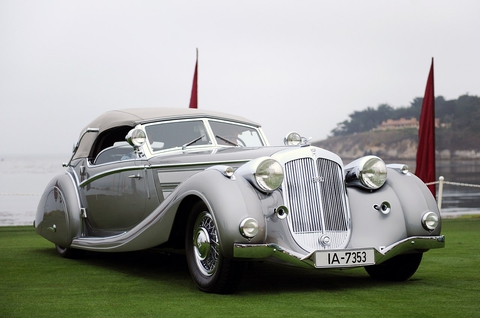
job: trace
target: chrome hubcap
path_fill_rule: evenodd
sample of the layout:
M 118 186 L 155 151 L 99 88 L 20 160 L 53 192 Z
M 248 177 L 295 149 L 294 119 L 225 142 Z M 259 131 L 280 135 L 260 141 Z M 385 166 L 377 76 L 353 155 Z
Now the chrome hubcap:
M 211 245 L 210 244 L 210 238 L 208 232 L 205 228 L 198 228 L 196 231 L 194 239 L 196 252 L 198 259 L 202 261 L 206 259 L 208 257 Z
M 214 274 L 217 268 L 219 259 L 219 244 L 217 232 L 212 215 L 208 212 L 205 211 L 200 213 L 196 220 L 193 230 L 193 246 L 195 258 L 198 267 L 202 274 L 206 276 L 210 276 Z

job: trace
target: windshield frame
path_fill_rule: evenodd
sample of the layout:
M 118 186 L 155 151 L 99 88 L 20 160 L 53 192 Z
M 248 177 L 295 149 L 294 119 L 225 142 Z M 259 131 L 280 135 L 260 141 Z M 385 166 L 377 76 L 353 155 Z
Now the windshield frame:
M 242 147 L 249 148 L 263 147 L 267 145 L 266 140 L 258 127 L 253 126 L 225 120 L 213 119 L 208 120 L 208 125 L 211 130 L 214 142 L 218 147 L 233 147 L 238 146 Z M 243 127 L 237 131 L 245 130 L 245 133 L 248 129 L 251 132 L 255 132 L 255 143 L 250 142 L 246 142 L 238 134 L 234 140 L 227 138 L 235 135 L 234 131 L 232 136 L 230 132 L 219 131 L 211 124 L 213 123 L 223 125 L 228 126 L 226 125 L 231 125 L 233 129 L 233 127 Z
M 258 143 L 251 145 L 247 141 L 246 148 L 253 148 L 268 146 L 268 143 L 261 129 L 261 127 L 228 120 L 207 118 L 189 118 L 187 119 L 178 119 L 163 121 L 152 122 L 145 124 L 141 124 L 136 127 L 144 130 L 147 136 L 147 141 L 144 146 L 144 154 L 148 153 L 152 156 L 165 153 L 177 152 L 194 151 L 209 149 L 241 146 L 220 141 L 222 140 L 214 135 L 218 129 L 214 129 L 211 125 L 212 122 L 222 124 L 235 126 L 241 129 L 253 131 Z M 184 123 L 185 122 L 202 122 L 205 129 L 205 135 L 204 137 L 207 141 L 207 143 L 199 144 L 195 141 L 196 137 L 175 146 L 160 149 L 156 149 L 151 145 L 158 140 L 152 140 L 152 135 L 148 131 L 151 126 L 180 123 Z M 200 133 L 197 137 L 200 137 Z

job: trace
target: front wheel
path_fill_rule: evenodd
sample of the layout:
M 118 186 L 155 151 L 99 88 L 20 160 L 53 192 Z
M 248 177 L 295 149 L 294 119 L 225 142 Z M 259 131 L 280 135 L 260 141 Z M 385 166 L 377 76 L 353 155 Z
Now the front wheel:
M 220 250 L 220 243 L 217 226 L 211 213 L 203 202 L 198 202 L 193 208 L 187 224 L 186 239 L 186 254 L 187 262 L 192 278 L 200 290 L 210 293 L 216 293 L 223 294 L 233 292 L 240 280 L 243 269 L 243 263 L 234 261 L 222 256 Z
M 383 263 L 376 265 L 370 266 L 366 266 L 365 269 L 370 276 L 375 279 L 381 280 L 396 281 L 404 281 L 408 279 L 415 273 L 418 268 L 420 264 L 422 259 L 423 253 L 419 253 L 415 254 L 409 254 L 399 255 L 392 258 Z

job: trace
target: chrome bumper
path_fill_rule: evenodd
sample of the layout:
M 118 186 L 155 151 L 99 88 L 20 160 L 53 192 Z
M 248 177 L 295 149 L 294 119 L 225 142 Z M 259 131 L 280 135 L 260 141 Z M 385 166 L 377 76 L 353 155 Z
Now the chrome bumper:
M 261 259 L 275 258 L 290 264 L 301 267 L 310 268 L 315 267 L 314 256 L 315 252 L 308 254 L 302 254 L 291 251 L 276 244 L 244 244 L 234 243 L 234 258 Z M 445 247 L 445 235 L 439 236 L 415 236 L 404 239 L 387 246 L 374 247 L 375 260 L 375 264 L 379 264 L 395 256 L 413 251 L 417 251 L 424 252 L 430 249 Z M 347 266 L 351 268 L 356 266 Z

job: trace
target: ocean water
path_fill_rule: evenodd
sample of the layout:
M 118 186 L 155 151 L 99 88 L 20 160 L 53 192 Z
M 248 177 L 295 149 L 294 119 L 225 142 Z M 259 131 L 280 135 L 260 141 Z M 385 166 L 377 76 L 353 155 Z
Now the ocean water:
M 38 156 L 0 156 L 0 226 L 17 225 L 32 225 L 34 220 L 37 207 L 40 197 L 49 181 L 56 175 L 61 173 L 66 170 L 62 166 L 62 162 L 68 162 L 69 156 L 52 155 Z
M 68 161 L 71 156 L 67 155 L 21 156 L 0 156 L 0 226 L 19 225 L 32 225 L 34 220 L 39 200 L 47 184 L 54 176 L 63 172 L 62 163 Z M 480 187 L 460 186 L 444 184 L 442 214 L 449 216 L 459 214 L 480 213 Z M 446 161 L 437 163 L 437 176 L 443 175 L 446 181 L 456 182 L 476 185 L 480 185 L 480 161 Z M 411 166 L 415 163 L 405 162 Z

